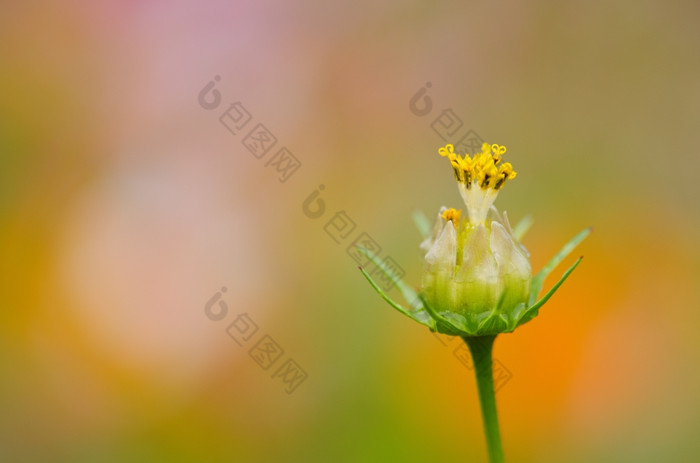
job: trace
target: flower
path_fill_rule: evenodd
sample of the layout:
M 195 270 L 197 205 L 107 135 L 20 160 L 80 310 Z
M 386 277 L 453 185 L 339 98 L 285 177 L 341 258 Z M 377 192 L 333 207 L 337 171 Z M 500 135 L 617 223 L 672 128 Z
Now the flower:
M 412 309 L 405 309 L 386 295 L 361 267 L 362 272 L 379 294 L 396 309 L 434 331 L 452 335 L 467 336 L 493 335 L 511 331 L 535 317 L 539 309 L 552 295 L 580 262 L 581 257 L 568 269 L 557 283 L 537 302 L 537 297 L 548 274 L 590 233 L 590 228 L 580 232 L 533 278 L 528 250 L 519 241 L 531 223 L 528 218 L 512 229 L 506 213 L 501 214 L 493 205 L 498 193 L 508 181 L 517 177 L 510 162 L 502 162 L 505 146 L 483 143 L 480 153 L 457 155 L 452 144 L 439 148 L 438 153 L 449 160 L 458 184 L 458 189 L 466 207 L 465 218 L 459 209 L 441 207 L 433 228 L 420 245 L 425 262 L 419 294 L 401 280 L 396 279 L 389 269 L 367 250 L 363 251 L 381 271 L 395 282 Z M 426 218 L 419 218 L 420 228 L 428 228 L 424 224 Z
M 449 159 L 459 186 L 459 191 L 467 208 L 467 218 L 461 221 L 461 210 L 441 208 L 432 234 L 422 242 L 421 248 L 425 253 L 425 268 L 422 280 L 422 293 L 427 304 L 439 312 L 451 312 L 466 316 L 491 311 L 496 307 L 499 312 L 507 313 L 526 303 L 529 293 L 531 270 L 528 251 L 514 236 L 506 215 L 501 216 L 492 204 L 507 180 L 515 178 L 516 174 L 510 163 L 501 163 L 501 156 L 507 151 L 504 146 L 483 144 L 481 153 L 462 157 L 455 154 L 452 145 L 447 145 L 438 152 Z

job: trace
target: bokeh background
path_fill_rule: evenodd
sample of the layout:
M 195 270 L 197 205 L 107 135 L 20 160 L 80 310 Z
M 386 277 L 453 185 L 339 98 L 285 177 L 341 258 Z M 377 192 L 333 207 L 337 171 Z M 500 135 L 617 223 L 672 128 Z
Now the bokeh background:
M 11 462 L 231 461 L 240 462 L 369 462 L 486 461 L 473 372 L 455 357 L 456 346 L 398 315 L 372 291 L 346 249 L 364 231 L 402 268 L 411 285 L 420 281 L 421 259 L 411 213 L 461 204 L 448 166 L 435 152 L 444 143 L 431 124 L 447 108 L 483 139 L 505 145 L 518 174 L 496 201 L 515 221 L 532 212 L 536 223 L 525 239 L 536 270 L 575 233 L 592 224 L 595 232 L 575 251 L 586 259 L 534 322 L 498 339 L 494 354 L 509 376 L 497 394 L 506 456 L 512 462 L 693 462 L 700 449 L 699 234 L 700 9 L 694 1 L 478 2 L 289 2 L 279 1 L 187 2 L 3 2 L 0 8 L 0 288 L 0 460 Z M 274 149 L 258 160 L 242 143 L 249 128 L 261 122 L 278 140 Z M 232 135 L 218 119 L 236 101 L 253 117 L 246 129 Z M 285 352 L 266 370 L 249 353 L 266 334 Z M 283 183 L 271 158 L 284 145 L 303 165 Z M 259 330 L 239 346 L 226 332 L 244 313 Z M 216 322 L 205 315 L 205 304 L 224 287 L 225 318 Z M 203 109 L 197 95 L 212 81 L 222 100 L 216 109 Z M 338 244 L 330 235 L 338 212 L 356 225 Z M 310 218 L 301 206 L 315 190 L 326 206 L 320 218 Z M 433 105 L 427 115 L 416 115 L 408 102 L 422 88 Z M 275 373 L 290 358 L 306 378 L 295 383 Z M 571 255 L 546 283 L 548 287 L 576 257 Z

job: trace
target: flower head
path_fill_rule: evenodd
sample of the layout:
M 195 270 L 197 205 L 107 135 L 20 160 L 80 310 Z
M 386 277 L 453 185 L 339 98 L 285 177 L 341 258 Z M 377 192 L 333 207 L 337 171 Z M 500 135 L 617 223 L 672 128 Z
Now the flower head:
M 449 159 L 467 210 L 467 220 L 460 220 L 462 211 L 443 207 L 438 215 L 433 232 L 422 244 L 421 248 L 425 253 L 425 268 L 422 280 L 422 293 L 426 301 L 433 309 L 469 316 L 491 311 L 508 312 L 527 302 L 531 272 L 529 254 L 514 236 L 506 215 L 501 215 L 492 204 L 507 180 L 515 178 L 516 174 L 510 163 L 502 163 L 501 158 L 507 148 L 495 144 L 491 145 L 484 143 L 481 152 L 462 156 L 455 154 L 451 144 L 439 149 L 439 154 Z
M 449 160 L 466 208 L 466 215 L 459 209 L 442 207 L 437 215 L 434 227 L 421 244 L 425 262 L 420 291 L 418 294 L 402 281 L 396 279 L 395 275 L 369 251 L 364 252 L 384 274 L 394 281 L 410 304 L 412 309 L 405 309 L 387 296 L 362 268 L 363 273 L 377 291 L 396 309 L 433 330 L 452 335 L 469 336 L 491 335 L 512 330 L 535 317 L 539 309 L 558 288 L 580 262 L 580 257 L 538 302 L 537 298 L 546 277 L 565 256 L 591 232 L 588 228 L 577 235 L 539 272 L 533 278 L 528 251 L 519 241 L 530 224 L 528 220 L 511 229 L 506 212 L 502 214 L 492 205 L 507 181 L 517 177 L 510 162 L 501 162 L 506 150 L 505 146 L 484 143 L 479 153 L 460 155 L 454 152 L 454 146 L 449 144 L 439 149 L 438 153 Z

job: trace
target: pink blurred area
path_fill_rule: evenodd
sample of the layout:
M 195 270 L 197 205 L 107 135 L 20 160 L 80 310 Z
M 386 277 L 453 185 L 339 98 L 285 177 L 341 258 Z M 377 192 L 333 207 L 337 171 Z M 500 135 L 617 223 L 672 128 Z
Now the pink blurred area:
M 485 140 L 506 145 L 519 177 L 507 185 L 496 204 L 516 221 L 531 212 L 537 220 L 524 240 L 537 270 L 577 231 L 593 224 L 594 232 L 577 250 L 586 259 L 534 321 L 497 341 L 496 357 L 510 376 L 497 395 L 508 461 L 686 461 L 700 450 L 692 434 L 700 423 L 698 307 L 700 303 L 697 198 L 699 86 L 697 7 L 690 3 L 629 2 L 475 4 L 403 2 L 247 2 L 33 2 L 0 5 L 0 223 L 2 266 L 0 461 L 433 461 L 461 459 L 486 461 L 473 372 L 456 358 L 457 340 L 445 342 L 391 310 L 365 283 L 348 249 L 354 239 L 366 232 L 401 266 L 410 285 L 420 282 L 419 236 L 410 218 L 416 208 L 431 216 L 443 205 L 461 207 L 451 173 L 436 149 L 447 142 L 434 131 L 436 117 L 448 108 Z M 257 158 L 244 145 L 247 129 L 260 122 L 278 139 L 274 150 Z M 223 110 L 237 101 L 251 114 L 251 125 L 233 134 L 219 120 Z M 283 182 L 271 158 L 284 145 L 302 164 Z M 280 355 L 274 364 L 260 364 L 255 348 L 271 338 Z M 423 87 L 433 107 L 423 116 L 410 111 L 408 101 Z M 201 106 L 198 95 L 212 81 L 222 100 L 214 110 Z M 304 212 L 302 205 L 315 191 L 326 206 L 317 219 Z M 222 301 L 227 309 L 220 321 L 207 316 L 205 304 Z M 296 365 L 304 376 L 300 383 L 285 382 L 283 365 Z M 340 213 L 354 224 L 349 232 L 332 235 Z M 243 315 L 256 329 L 243 334 Z

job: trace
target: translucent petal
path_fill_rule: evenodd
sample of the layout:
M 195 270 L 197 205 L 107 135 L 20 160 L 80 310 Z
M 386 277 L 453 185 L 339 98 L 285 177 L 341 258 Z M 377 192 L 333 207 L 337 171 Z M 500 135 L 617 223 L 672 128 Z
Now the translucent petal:
M 429 272 L 439 271 L 446 272 L 450 275 L 454 275 L 456 263 L 457 246 L 456 239 L 456 233 L 452 222 L 447 221 L 444 225 L 439 235 L 426 255 L 425 259 Z
M 462 263 L 460 271 L 461 280 L 474 280 L 486 283 L 495 283 L 498 279 L 498 274 L 497 263 L 490 250 L 489 233 L 485 226 L 478 224 L 467 238 L 464 246 Z
M 500 275 L 510 274 L 522 279 L 529 279 L 531 275 L 531 267 L 529 261 L 525 255 L 523 255 L 516 243 L 505 227 L 497 222 L 492 222 L 491 243 L 491 249 L 498 264 Z
M 442 217 L 443 212 L 449 208 L 442 206 L 436 217 L 436 220 L 433 227 L 432 231 L 429 236 L 426 237 L 420 245 L 420 249 L 426 254 L 432 247 L 435 241 L 439 235 L 445 223 L 445 221 Z
M 507 211 L 503 211 L 502 216 L 503 220 L 498 220 L 498 222 L 502 224 L 506 229 L 511 236 L 513 235 L 513 231 L 508 218 Z
M 502 216 L 495 206 L 492 205 L 489 210 L 489 213 L 487 217 L 488 221 L 496 221 L 503 224 L 505 220 L 504 221 L 504 216 Z M 505 210 L 504 213 L 505 215 Z

